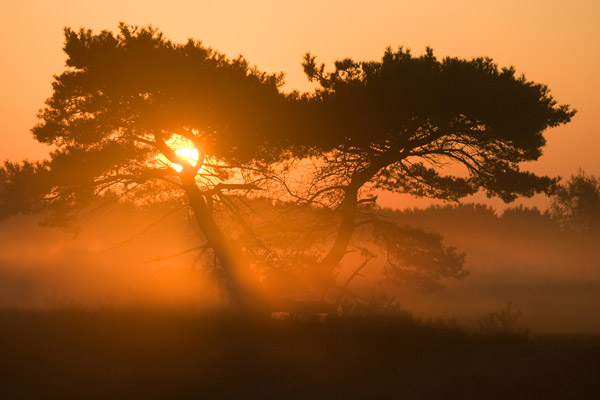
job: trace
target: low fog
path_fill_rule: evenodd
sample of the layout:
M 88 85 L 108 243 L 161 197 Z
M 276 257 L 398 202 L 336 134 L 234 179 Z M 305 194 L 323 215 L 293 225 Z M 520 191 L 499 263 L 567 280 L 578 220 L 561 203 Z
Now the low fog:
M 600 238 L 597 233 L 584 235 L 561 231 L 549 217 L 534 209 L 510 208 L 500 215 L 487 206 L 469 204 L 457 207 L 448 206 L 392 212 L 388 210 L 388 214 L 407 224 L 411 224 L 443 234 L 446 244 L 455 246 L 466 253 L 466 267 L 470 273 L 463 281 L 446 281 L 444 289 L 434 293 L 416 295 L 407 292 L 397 295 L 406 308 L 415 312 L 433 316 L 456 317 L 459 322 L 474 324 L 482 315 L 505 307 L 508 302 L 512 303 L 513 308 L 522 311 L 521 326 L 536 332 L 573 333 L 600 333 L 600 265 L 597 254 Z
M 520 326 L 536 333 L 600 333 L 600 266 L 597 256 L 598 235 L 581 236 L 560 231 L 550 218 L 534 210 L 508 209 L 502 215 L 483 205 L 462 205 L 398 211 L 376 209 L 372 211 L 388 219 L 442 234 L 446 243 L 467 254 L 465 267 L 470 273 L 465 279 L 445 279 L 440 290 L 424 291 L 411 287 L 394 287 L 385 283 L 380 272 L 386 256 L 378 254 L 352 283 L 355 292 L 368 293 L 374 290 L 393 296 L 400 307 L 422 319 L 455 319 L 459 325 L 476 328 L 479 320 L 511 303 L 513 309 L 521 311 Z M 41 216 L 13 217 L 0 223 L 0 306 L 21 308 L 150 306 L 203 308 L 221 305 L 218 286 L 203 263 L 196 258 L 197 252 L 187 251 L 203 243 L 183 209 L 173 213 L 159 209 L 135 211 L 131 206 L 109 210 L 84 219 L 77 234 L 60 228 L 40 226 Z M 360 258 L 352 254 L 346 257 L 338 278 L 342 282 L 360 262 Z
M 163 219 L 165 212 L 153 211 L 132 212 L 131 207 L 121 210 L 112 210 L 84 220 L 75 232 L 62 228 L 41 226 L 42 216 L 24 216 L 14 217 L 0 223 L 0 304 L 5 307 L 17 307 L 38 308 L 72 306 L 84 307 L 143 306 L 201 306 L 215 300 L 215 283 L 210 283 L 189 252 L 170 259 L 173 254 L 184 251 L 199 245 L 196 234 L 188 224 L 183 212 L 173 213 Z

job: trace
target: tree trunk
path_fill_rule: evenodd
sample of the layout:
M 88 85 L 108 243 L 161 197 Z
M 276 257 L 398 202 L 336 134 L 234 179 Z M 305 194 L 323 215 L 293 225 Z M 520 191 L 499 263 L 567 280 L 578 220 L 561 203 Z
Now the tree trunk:
M 346 188 L 344 194 L 344 198 L 340 207 L 341 215 L 341 219 L 336 238 L 329 252 L 320 262 L 322 268 L 326 270 L 332 270 L 336 268 L 346 253 L 350 241 L 353 233 L 357 208 L 358 187 L 354 187 L 351 185 Z
M 183 187 L 188 197 L 190 205 L 199 228 L 206 238 L 209 245 L 213 249 L 218 260 L 223 275 L 222 280 L 227 291 L 233 306 L 239 309 L 249 309 L 254 305 L 251 299 L 250 290 L 247 285 L 248 279 L 247 274 L 250 272 L 244 268 L 243 263 L 244 258 L 239 248 L 228 238 L 225 235 L 215 222 L 211 213 L 202 194 L 196 185 L 193 177 L 185 179 L 182 179 L 183 183 Z
M 346 188 L 344 192 L 344 198 L 340 207 L 341 215 L 341 219 L 336 238 L 331 249 L 328 253 L 321 261 L 318 266 L 320 270 L 319 275 L 329 280 L 333 279 L 333 273 L 347 252 L 348 245 L 349 245 L 354 231 L 356 214 L 358 209 L 358 192 L 363 185 L 369 181 L 386 165 L 382 160 L 378 160 L 365 169 L 353 175 L 350 183 Z M 324 281 L 324 285 L 330 282 Z

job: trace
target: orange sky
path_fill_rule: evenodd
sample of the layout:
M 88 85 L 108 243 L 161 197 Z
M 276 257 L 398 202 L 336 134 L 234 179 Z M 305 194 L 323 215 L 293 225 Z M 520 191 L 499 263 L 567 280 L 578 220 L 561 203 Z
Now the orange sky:
M 170 40 L 179 41 L 195 38 L 231 56 L 242 54 L 252 63 L 269 72 L 285 71 L 288 75 L 286 89 L 310 89 L 299 64 L 305 51 L 310 51 L 324 61 L 350 57 L 361 60 L 380 58 L 385 47 L 403 45 L 419 54 L 429 44 L 439 57 L 450 55 L 468 58 L 482 55 L 491 56 L 501 65 L 513 65 L 530 79 L 548 84 L 558 101 L 571 104 L 580 111 L 571 124 L 547 132 L 548 144 L 542 158 L 528 167 L 535 172 L 568 177 L 580 167 L 600 177 L 598 114 L 600 110 L 600 0 L 444 1 L 312 1 L 147 1 L 105 0 L 101 2 L 61 0 L 53 1 L 2 1 L 0 12 L 0 37 L 2 52 L 0 67 L 0 159 L 42 158 L 48 149 L 34 142 L 28 130 L 36 123 L 35 114 L 50 94 L 52 75 L 62 72 L 65 59 L 62 48 L 64 26 L 115 30 L 119 21 L 140 25 L 151 24 L 161 29 Z

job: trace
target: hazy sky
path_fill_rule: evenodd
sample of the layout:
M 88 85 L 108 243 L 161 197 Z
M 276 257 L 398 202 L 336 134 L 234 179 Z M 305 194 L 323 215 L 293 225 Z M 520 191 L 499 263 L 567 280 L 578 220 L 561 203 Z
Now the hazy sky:
M 0 67 L 0 159 L 42 158 L 48 148 L 34 142 L 28 130 L 36 123 L 36 112 L 51 93 L 51 77 L 64 69 L 63 26 L 115 30 L 119 21 L 129 24 L 157 26 L 171 40 L 179 42 L 194 38 L 230 56 L 244 55 L 251 63 L 268 72 L 286 71 L 288 89 L 310 90 L 300 67 L 301 56 L 308 50 L 326 62 L 347 57 L 362 60 L 379 59 L 386 46 L 406 46 L 418 54 L 429 44 L 438 56 L 459 56 L 467 58 L 484 55 L 492 57 L 502 66 L 513 65 L 530 79 L 548 84 L 557 101 L 573 105 L 579 112 L 570 125 L 547 131 L 548 144 L 542 158 L 528 167 L 535 172 L 567 177 L 580 168 L 600 176 L 600 130 L 597 125 L 600 119 L 600 0 L 444 1 L 312 1 L 128 1 L 124 0 L 84 1 L 21 1 L 1 1 L 0 12 L 0 37 L 2 52 Z

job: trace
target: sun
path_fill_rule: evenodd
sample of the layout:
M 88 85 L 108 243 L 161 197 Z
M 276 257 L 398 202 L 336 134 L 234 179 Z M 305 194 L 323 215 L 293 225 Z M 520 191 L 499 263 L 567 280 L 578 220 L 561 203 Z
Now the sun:
M 199 160 L 199 151 L 195 148 L 180 148 L 176 150 L 175 149 L 175 153 L 182 158 L 189 162 L 192 166 L 196 166 Z M 173 163 L 172 166 L 177 172 L 180 172 L 184 169 L 181 165 Z M 202 165 L 198 171 L 199 173 L 203 167 Z
M 179 173 L 183 171 L 184 167 L 189 165 L 198 167 L 196 172 L 199 173 L 204 169 L 205 155 L 203 149 L 189 139 L 177 134 L 173 134 L 165 140 L 167 147 L 176 154 L 181 161 L 177 163 L 172 162 L 172 157 L 167 157 L 163 152 L 159 152 L 155 161 L 161 165 L 169 167 Z M 197 131 L 192 130 L 192 133 L 197 134 Z

